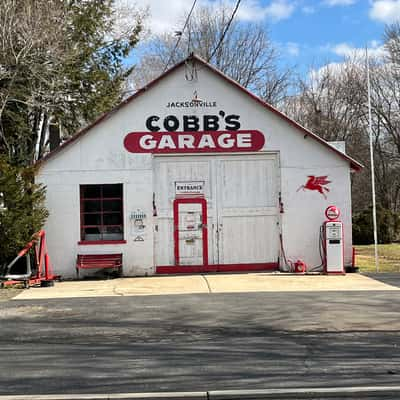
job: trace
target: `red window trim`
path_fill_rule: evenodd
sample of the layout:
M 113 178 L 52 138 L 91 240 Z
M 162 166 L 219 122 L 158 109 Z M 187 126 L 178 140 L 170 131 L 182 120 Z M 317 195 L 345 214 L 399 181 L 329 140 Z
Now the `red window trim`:
M 80 241 L 78 241 L 78 244 L 88 245 L 95 244 L 123 244 L 127 241 L 123 239 L 110 240 L 106 240 L 102 239 L 98 240 L 83 240 L 83 232 L 84 228 L 91 227 L 102 227 L 106 226 L 111 227 L 121 227 L 122 231 L 122 236 L 123 238 L 125 233 L 124 218 L 124 212 L 123 189 L 123 183 L 112 183 L 110 184 L 80 184 Z M 108 197 L 104 198 L 102 194 L 103 192 L 103 188 L 101 188 L 101 197 L 82 197 L 82 191 L 83 187 L 92 186 L 98 186 L 102 187 L 106 185 L 121 185 L 122 190 L 121 193 L 121 197 Z M 117 200 L 121 201 L 121 211 L 108 211 L 84 212 L 83 201 L 108 201 Z M 103 225 L 103 218 L 104 214 L 121 214 L 121 224 L 115 224 Z M 92 214 L 101 214 L 101 225 L 94 225 L 90 224 L 84 225 L 83 223 L 85 214 L 89 215 Z

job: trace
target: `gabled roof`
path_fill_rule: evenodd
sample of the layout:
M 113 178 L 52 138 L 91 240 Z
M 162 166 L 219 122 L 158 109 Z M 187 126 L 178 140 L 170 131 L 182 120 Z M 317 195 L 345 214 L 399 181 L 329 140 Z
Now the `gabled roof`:
M 147 91 L 157 85 L 158 82 L 185 64 L 186 62 L 195 60 L 204 67 L 211 71 L 244 93 L 265 108 L 277 115 L 288 123 L 296 128 L 302 134 L 315 140 L 345 160 L 350 163 L 352 169 L 358 171 L 362 169 L 363 165 L 331 145 L 326 141 L 301 125 L 278 110 L 255 95 L 238 83 L 217 69 L 197 55 L 193 54 L 174 66 L 123 101 L 109 112 L 105 113 L 88 126 L 79 131 L 57 148 L 49 153 L 37 162 L 39 166 L 60 152 L 83 136 L 92 128 L 110 117 L 121 108 L 130 103 Z

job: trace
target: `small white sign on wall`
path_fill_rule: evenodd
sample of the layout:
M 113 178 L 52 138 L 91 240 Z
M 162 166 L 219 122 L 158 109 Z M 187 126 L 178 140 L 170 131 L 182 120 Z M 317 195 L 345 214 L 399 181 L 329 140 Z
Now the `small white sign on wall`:
M 179 197 L 190 196 L 203 196 L 204 194 L 204 181 L 176 181 L 175 184 L 175 195 Z

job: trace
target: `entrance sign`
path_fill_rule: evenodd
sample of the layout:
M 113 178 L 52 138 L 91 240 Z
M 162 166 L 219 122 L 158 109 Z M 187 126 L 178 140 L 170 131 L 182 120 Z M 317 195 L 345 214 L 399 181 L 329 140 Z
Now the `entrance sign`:
M 175 182 L 175 193 L 177 197 L 180 196 L 200 196 L 204 195 L 204 181 L 183 181 L 179 182 Z
M 192 132 L 134 132 L 127 134 L 124 140 L 124 146 L 128 152 L 135 153 L 154 153 L 158 154 L 175 153 L 202 153 L 225 152 L 249 152 L 258 151 L 262 149 L 265 143 L 264 134 L 257 130 L 243 130 L 241 131 L 214 131 Z

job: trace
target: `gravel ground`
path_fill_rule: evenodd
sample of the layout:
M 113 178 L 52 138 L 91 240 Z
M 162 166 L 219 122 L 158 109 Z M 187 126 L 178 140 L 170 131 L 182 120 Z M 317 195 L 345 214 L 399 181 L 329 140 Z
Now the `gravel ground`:
M 5 289 L 0 289 L 0 302 L 6 301 L 11 299 L 17 295 L 22 291 L 22 289 L 12 288 L 3 288 Z

